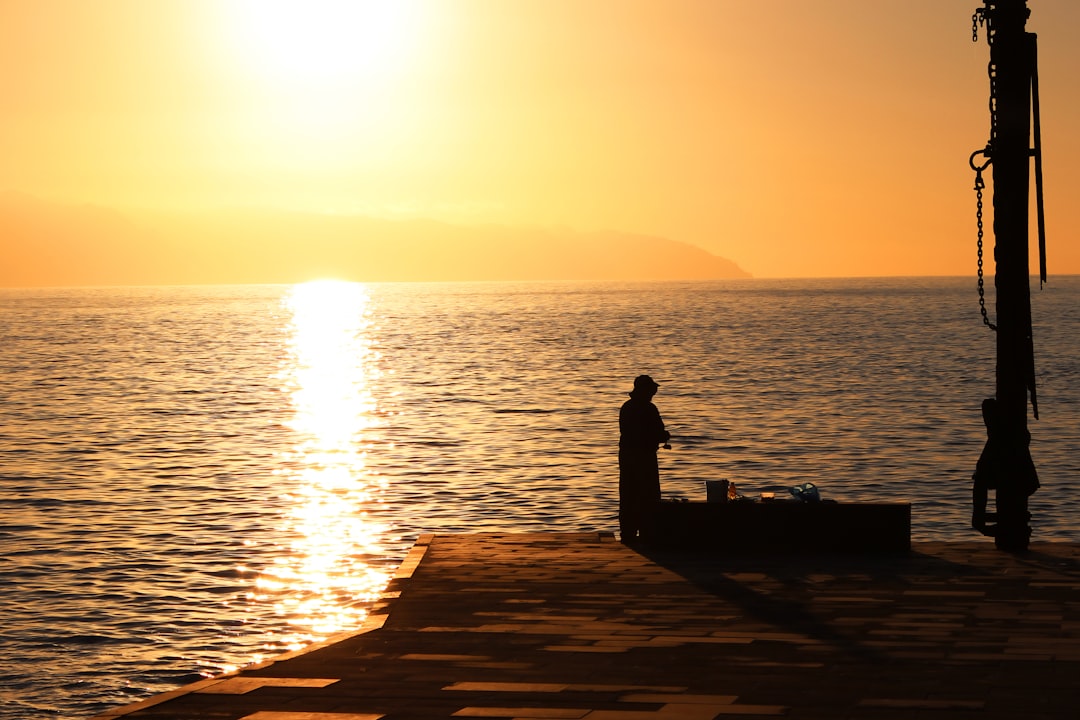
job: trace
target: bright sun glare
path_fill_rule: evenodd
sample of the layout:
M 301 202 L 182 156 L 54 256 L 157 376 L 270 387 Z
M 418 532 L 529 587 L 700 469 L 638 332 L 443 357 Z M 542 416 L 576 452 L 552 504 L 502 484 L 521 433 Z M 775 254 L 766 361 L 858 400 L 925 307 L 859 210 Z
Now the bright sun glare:
M 422 0 L 223 0 L 217 6 L 221 22 L 225 71 L 238 81 L 236 128 L 243 135 L 237 152 L 249 153 L 253 162 L 302 172 L 349 171 L 356 166 L 346 159 L 362 155 L 369 160 L 401 144 L 401 133 L 418 114 L 411 99 L 415 83 L 409 79 L 424 68 L 435 53 L 431 45 L 432 10 Z
M 290 486 L 284 531 L 293 538 L 287 552 L 261 571 L 248 599 L 257 603 L 273 603 L 276 611 L 286 618 L 293 631 L 278 640 L 293 650 L 334 633 L 357 627 L 367 614 L 367 605 L 384 587 L 388 578 L 385 570 L 364 560 L 385 553 L 379 542 L 389 529 L 370 516 L 379 503 L 382 482 L 368 470 L 366 454 L 371 432 L 381 424 L 371 387 L 378 379 L 379 354 L 372 341 L 368 296 L 361 284 L 330 281 L 318 281 L 294 286 L 282 302 L 291 317 L 289 355 L 280 378 L 292 401 L 294 415 L 290 426 L 296 434 L 295 451 L 282 458 L 284 485 Z
M 396 74 L 416 51 L 418 11 L 414 0 L 235 0 L 231 5 L 231 25 L 237 38 L 237 50 L 262 73 L 275 82 L 294 82 L 332 85 L 356 79 L 379 79 Z

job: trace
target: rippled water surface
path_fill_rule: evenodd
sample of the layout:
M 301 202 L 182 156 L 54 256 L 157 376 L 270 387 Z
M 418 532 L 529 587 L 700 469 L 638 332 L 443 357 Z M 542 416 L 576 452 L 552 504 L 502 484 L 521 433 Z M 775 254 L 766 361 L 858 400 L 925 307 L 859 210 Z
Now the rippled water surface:
M 994 338 L 979 320 L 973 280 L 893 279 L 886 280 L 742 281 L 701 284 L 424 284 L 0 290 L 0 719 L 80 718 L 355 627 L 419 532 L 615 530 L 617 411 L 635 375 L 647 371 L 662 384 L 656 401 L 674 437 L 660 461 L 665 495 L 704 499 L 703 480 L 728 477 L 747 495 L 813 480 L 827 497 L 842 500 L 912 499 L 915 539 L 974 539 L 969 529 L 969 479 L 984 439 L 978 405 L 994 388 Z M 1078 494 L 1071 488 L 1080 463 L 1080 278 L 1066 277 L 1033 294 L 1042 420 L 1030 423 L 1043 488 L 1032 500 L 1036 539 L 1080 541 Z

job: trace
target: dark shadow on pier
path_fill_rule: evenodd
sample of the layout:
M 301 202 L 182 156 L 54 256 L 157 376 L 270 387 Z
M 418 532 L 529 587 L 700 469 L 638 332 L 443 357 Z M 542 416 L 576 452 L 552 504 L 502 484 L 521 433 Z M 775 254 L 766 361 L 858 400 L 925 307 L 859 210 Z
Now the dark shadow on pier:
M 1075 586 L 1080 575 L 1080 559 L 1036 549 L 1020 554 L 1003 554 L 988 543 L 926 543 L 927 552 L 920 552 L 918 547 L 907 553 L 863 554 L 761 553 L 701 552 L 636 548 L 640 554 L 728 604 L 749 622 L 763 623 L 780 632 L 797 633 L 824 644 L 855 662 L 877 663 L 899 661 L 887 643 L 890 637 L 904 637 L 903 627 L 917 625 L 932 628 L 946 617 L 969 617 L 994 598 L 1028 594 L 1032 578 L 1060 578 L 1062 584 Z

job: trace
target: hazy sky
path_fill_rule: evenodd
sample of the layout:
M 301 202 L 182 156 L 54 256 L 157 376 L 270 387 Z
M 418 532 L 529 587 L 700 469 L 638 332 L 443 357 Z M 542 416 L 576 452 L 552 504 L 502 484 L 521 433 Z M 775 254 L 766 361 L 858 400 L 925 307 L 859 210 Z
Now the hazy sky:
M 0 187 L 59 202 L 177 210 L 251 206 L 399 218 L 429 218 L 465 224 L 501 223 L 634 232 L 689 242 L 734 261 L 755 276 L 974 274 L 975 202 L 967 156 L 988 140 L 988 46 L 970 41 L 974 0 L 329 0 L 0 0 Z M 1072 200 L 1080 191 L 1080 97 L 1080 1 L 1032 0 L 1028 29 L 1039 34 L 1050 273 L 1080 273 L 1080 207 Z

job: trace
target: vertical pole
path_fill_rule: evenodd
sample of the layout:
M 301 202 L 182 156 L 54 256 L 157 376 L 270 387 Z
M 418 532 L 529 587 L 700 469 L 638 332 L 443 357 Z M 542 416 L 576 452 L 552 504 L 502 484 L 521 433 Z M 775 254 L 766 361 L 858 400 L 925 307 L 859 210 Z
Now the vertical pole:
M 1029 274 L 1028 229 L 1032 55 L 1030 41 L 1025 26 L 1029 13 L 1025 0 L 987 0 L 995 101 L 994 135 L 991 139 L 996 273 L 997 349 L 996 393 L 1006 460 L 996 493 L 998 527 L 995 539 L 998 549 L 1010 551 L 1026 549 L 1030 538 L 1028 503 L 1029 486 L 1023 476 L 1021 455 L 1028 457 L 1027 394 L 1032 364 L 1031 316 Z

